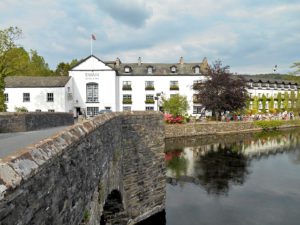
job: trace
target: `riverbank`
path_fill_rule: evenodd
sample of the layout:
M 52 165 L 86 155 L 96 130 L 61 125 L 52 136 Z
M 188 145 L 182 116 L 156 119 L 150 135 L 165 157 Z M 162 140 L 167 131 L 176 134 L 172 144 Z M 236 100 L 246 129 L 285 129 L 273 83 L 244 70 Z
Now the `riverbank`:
M 198 136 L 204 135 L 221 134 L 238 133 L 245 132 L 260 131 L 267 128 L 263 126 L 257 122 L 253 121 L 241 121 L 239 122 L 207 122 L 197 123 L 175 124 L 166 124 L 165 129 L 165 138 L 183 137 Z M 281 121 L 275 129 L 283 129 L 287 128 L 300 127 L 300 120 L 289 120 L 287 121 Z M 266 121 L 266 125 L 270 124 L 270 127 L 272 127 L 272 121 Z

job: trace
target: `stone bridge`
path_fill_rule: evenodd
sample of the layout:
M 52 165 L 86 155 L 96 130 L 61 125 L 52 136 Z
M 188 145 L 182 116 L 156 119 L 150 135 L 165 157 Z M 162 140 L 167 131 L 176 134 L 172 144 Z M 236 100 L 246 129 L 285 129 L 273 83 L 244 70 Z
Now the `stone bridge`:
M 154 112 L 127 112 L 106 114 L 96 117 L 92 120 L 72 126 L 56 135 L 44 140 L 37 144 L 23 149 L 16 154 L 1 160 L 0 165 L 0 225 L 67 225 L 88 224 L 92 225 L 107 224 L 134 224 L 147 218 L 164 209 L 165 205 L 165 189 L 166 183 L 164 157 L 164 126 L 161 114 Z

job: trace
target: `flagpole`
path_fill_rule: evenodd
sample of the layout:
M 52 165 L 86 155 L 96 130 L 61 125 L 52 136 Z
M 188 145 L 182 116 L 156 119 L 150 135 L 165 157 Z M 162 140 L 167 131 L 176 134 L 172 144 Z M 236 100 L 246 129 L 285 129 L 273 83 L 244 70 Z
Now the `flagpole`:
M 92 51 L 93 45 L 92 46 L 93 40 L 93 38 L 92 37 L 90 38 L 91 44 L 91 56 L 93 53 L 93 49 Z

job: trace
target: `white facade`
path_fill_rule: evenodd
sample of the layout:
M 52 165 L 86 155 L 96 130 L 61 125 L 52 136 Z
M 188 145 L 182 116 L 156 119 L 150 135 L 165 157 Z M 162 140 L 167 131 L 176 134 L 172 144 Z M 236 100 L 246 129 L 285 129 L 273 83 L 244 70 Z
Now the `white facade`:
M 117 111 L 117 97 L 116 93 L 117 89 L 117 85 L 116 72 L 111 68 L 107 66 L 100 60 L 94 57 L 90 57 L 90 58 L 77 66 L 76 66 L 69 72 L 69 76 L 71 76 L 73 81 L 73 93 L 74 99 L 73 103 L 74 107 L 73 109 L 75 116 L 79 114 L 86 114 L 90 115 L 90 109 L 94 108 L 93 109 L 97 108 L 98 113 L 100 109 L 109 109 L 113 111 Z M 94 87 L 92 95 L 92 98 L 88 98 L 88 84 Z
M 168 98 L 173 94 L 178 94 L 186 96 L 190 107 L 188 114 L 201 114 L 201 106 L 193 101 L 193 96 L 195 92 L 192 87 L 195 82 L 203 82 L 208 78 L 201 74 L 200 68 L 207 62 L 205 58 L 205 63 L 184 63 L 181 57 L 178 64 L 142 64 L 140 59 L 136 64 L 122 64 L 119 60 L 112 62 L 104 62 L 94 56 L 89 56 L 69 71 L 70 80 L 62 87 L 42 87 L 38 86 L 32 87 L 8 87 L 5 89 L 8 99 L 7 105 L 10 112 L 15 111 L 15 107 L 25 107 L 30 111 L 40 111 L 73 112 L 75 117 L 81 114 L 89 116 L 97 114 L 103 110 L 119 111 L 132 110 L 136 111 L 153 110 L 159 110 L 162 96 Z M 261 97 L 264 95 L 268 98 L 273 97 L 275 98 L 280 91 L 283 95 L 286 91 L 290 96 L 292 91 L 298 92 L 298 86 L 294 83 L 255 81 L 248 79 L 249 88 L 248 91 L 252 98 L 253 96 Z M 49 93 L 53 93 L 54 101 L 48 101 L 47 96 Z M 30 97 L 30 101 L 24 101 L 24 93 L 29 93 Z
M 73 110 L 72 87 L 72 79 L 70 79 L 64 87 L 21 87 L 5 88 L 5 94 L 8 101 L 6 101 L 7 109 L 8 112 L 15 112 L 17 107 L 25 107 L 28 111 L 33 112 L 70 112 Z

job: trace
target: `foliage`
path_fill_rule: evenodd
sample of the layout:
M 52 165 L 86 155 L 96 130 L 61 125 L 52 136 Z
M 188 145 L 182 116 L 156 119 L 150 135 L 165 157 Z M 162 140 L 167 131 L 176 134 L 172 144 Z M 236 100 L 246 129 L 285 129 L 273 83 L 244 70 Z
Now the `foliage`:
M 90 218 L 91 215 L 89 211 L 87 210 L 85 210 L 84 213 L 82 221 L 84 224 L 88 222 Z
M 294 64 L 290 67 L 292 68 L 296 68 L 296 71 L 293 72 L 294 75 L 300 74 L 300 62 L 297 62 L 293 63 Z
M 154 104 L 155 102 L 155 100 L 153 99 L 146 99 L 145 102 L 147 104 Z
M 4 95 L 5 84 L 4 81 L 5 77 L 10 74 L 10 69 L 6 66 L 9 61 L 7 57 L 7 53 L 13 48 L 16 47 L 15 41 L 20 37 L 22 33 L 21 29 L 20 29 L 16 27 L 9 27 L 9 28 L 2 30 L 0 30 L 0 111 L 6 111 L 6 107 Z
M 28 109 L 25 107 L 15 107 L 15 111 L 18 112 L 28 112 Z
M 184 122 L 185 121 L 185 117 L 181 116 L 178 116 L 174 117 L 170 114 L 165 114 L 164 117 L 165 122 L 169 124 L 174 124 L 179 123 L 179 124 Z
M 166 113 L 170 113 L 173 117 L 181 116 L 185 115 L 188 109 L 189 109 L 189 105 L 186 97 L 178 94 L 174 94 L 176 95 L 170 95 L 172 96 L 168 99 L 167 99 L 164 97 L 162 97 L 162 106 L 164 109 Z
M 225 66 L 223 67 L 221 62 L 217 60 L 213 65 L 208 67 L 207 71 L 208 81 L 201 83 L 197 83 L 194 85 L 194 89 L 197 92 L 196 97 L 200 104 L 207 110 L 211 110 L 213 113 L 213 115 L 217 113 L 220 115 L 228 111 L 236 111 L 245 107 L 246 105 L 246 101 L 248 98 L 248 94 L 246 88 L 246 81 L 242 77 L 234 76 L 229 72 L 229 66 Z
M 262 112 L 265 113 L 266 113 L 266 108 L 267 98 L 263 93 L 262 98 Z
M 283 105 L 282 98 L 282 94 L 279 92 L 277 96 L 277 100 L 278 104 L 277 103 L 278 108 L 278 112 L 281 112 L 282 110 L 282 103 Z
M 57 66 L 55 71 L 55 75 L 60 76 L 68 76 L 68 71 L 72 69 L 78 62 L 78 60 L 77 59 L 73 59 L 70 63 L 60 62 Z
M 186 175 L 187 171 L 188 161 L 183 156 L 177 155 L 176 151 L 173 158 L 172 156 L 172 159 L 166 162 L 166 166 L 169 170 L 173 171 L 171 172 L 177 177 L 175 178 L 180 178 L 181 176 Z M 169 154 L 172 152 L 168 152 Z
M 266 120 L 262 120 L 260 121 L 255 121 L 254 124 L 260 127 L 264 130 L 276 129 L 281 126 L 282 126 L 284 122 L 279 120 L 272 120 L 264 121 Z
M 288 108 L 289 96 L 287 92 L 284 92 L 284 99 L 283 104 L 284 110 L 288 110 L 289 106 Z

